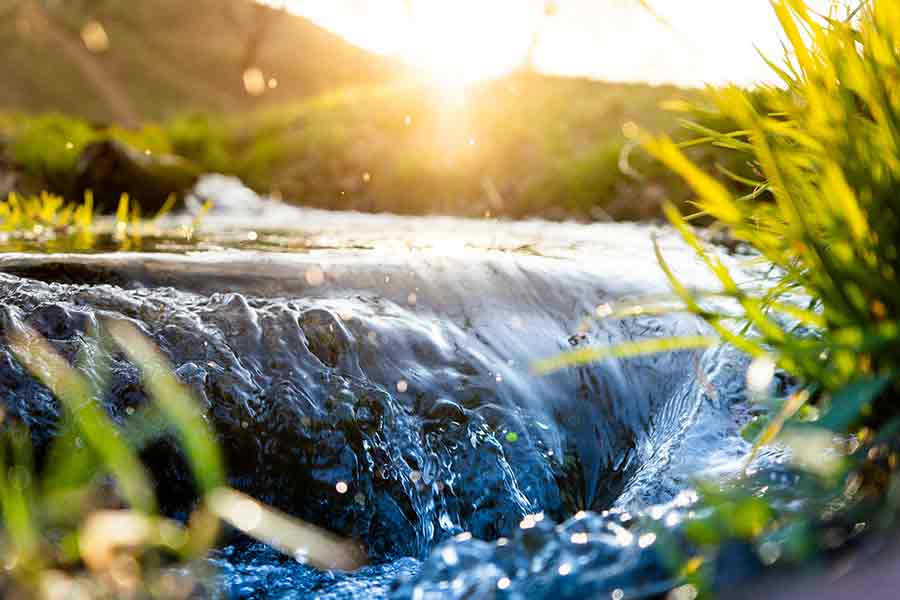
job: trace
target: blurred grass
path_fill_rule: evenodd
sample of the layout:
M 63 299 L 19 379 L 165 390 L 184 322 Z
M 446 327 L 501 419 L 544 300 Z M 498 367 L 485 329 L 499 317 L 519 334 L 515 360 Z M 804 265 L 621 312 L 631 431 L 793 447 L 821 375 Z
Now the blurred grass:
M 175 154 L 186 158 L 203 171 L 235 174 L 257 191 L 278 195 L 290 202 L 321 208 L 421 214 L 434 213 L 485 216 L 634 220 L 659 218 L 664 196 L 683 203 L 690 195 L 686 185 L 631 143 L 624 133 L 639 124 L 657 130 L 679 132 L 679 119 L 660 107 L 665 101 L 700 102 L 700 92 L 675 88 L 547 77 L 524 73 L 474 86 L 463 95 L 414 85 L 388 85 L 350 89 L 291 104 L 278 105 L 245 113 L 189 113 L 133 129 L 93 126 L 81 120 L 59 115 L 34 116 L 7 114 L 0 117 L 0 139 L 6 138 L 6 159 L 23 173 L 24 184 L 32 194 L 45 187 L 63 194 L 80 152 L 90 142 L 113 137 L 154 155 Z M 713 146 L 696 146 L 690 156 L 725 183 L 729 179 L 716 171 L 716 163 L 726 161 L 730 170 L 746 170 L 745 166 Z
M 6 569 L 0 574 L 0 590 L 7 598 L 189 598 L 204 586 L 202 565 L 182 569 L 205 556 L 218 539 L 220 518 L 247 535 L 260 539 L 293 557 L 304 555 L 310 564 L 327 569 L 354 570 L 366 564 L 366 554 L 354 543 L 280 513 L 226 486 L 226 474 L 216 437 L 188 387 L 178 381 L 165 357 L 135 327 L 123 321 L 104 320 L 89 335 L 90 343 L 106 347 L 98 355 L 117 347 L 137 364 L 152 404 L 131 415 L 121 427 L 108 415 L 102 403 L 105 368 L 102 359 L 97 367 L 100 383 L 94 383 L 57 353 L 51 343 L 22 323 L 11 323 L 4 335 L 17 360 L 52 392 L 64 408 L 59 430 L 40 465 L 34 458 L 30 435 L 25 426 L 0 412 L 0 466 L 6 475 L 0 481 L 0 548 Z M 169 428 L 176 434 L 198 485 L 199 499 L 185 523 L 169 519 L 157 512 L 156 491 L 138 452 Z

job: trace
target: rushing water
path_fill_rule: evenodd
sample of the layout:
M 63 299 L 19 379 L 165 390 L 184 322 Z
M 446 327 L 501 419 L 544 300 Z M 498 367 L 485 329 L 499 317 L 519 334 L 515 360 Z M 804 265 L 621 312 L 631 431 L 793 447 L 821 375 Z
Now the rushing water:
M 672 585 L 650 538 L 631 529 L 631 514 L 648 511 L 675 527 L 690 504 L 692 476 L 733 471 L 749 450 L 738 432 L 747 415 L 744 386 L 747 359 L 730 348 L 676 352 L 568 369 L 542 378 L 531 371 L 533 361 L 576 348 L 657 337 L 707 333 L 705 325 L 689 315 L 643 316 L 609 322 L 590 317 L 622 303 L 668 292 L 653 254 L 651 235 L 657 235 L 668 260 L 685 280 L 701 288 L 714 283 L 672 232 L 651 226 L 518 223 L 331 213 L 291 208 L 260 199 L 234 182 L 212 177 L 201 184 L 200 193 L 217 198 L 219 207 L 189 239 L 173 234 L 146 238 L 140 252 L 48 255 L 31 245 L 0 255 L 0 317 L 3 329 L 28 324 L 44 334 L 68 359 L 88 345 L 86 372 L 106 358 L 112 363 L 107 405 L 117 419 L 146 402 L 135 367 L 119 355 L 92 344 L 85 332 L 101 317 L 129 320 L 152 338 L 175 365 L 178 377 L 193 386 L 224 447 L 231 485 L 307 521 L 361 541 L 376 565 L 354 574 L 323 573 L 262 546 L 239 541 L 215 553 L 219 589 L 234 597 L 418 598 L 525 597 L 652 596 Z M 59 411 L 46 389 L 30 378 L 10 354 L 0 329 L 0 394 L 8 410 L 29 423 L 39 446 L 52 436 Z M 144 452 L 168 511 L 187 509 L 194 493 L 187 470 L 165 439 Z

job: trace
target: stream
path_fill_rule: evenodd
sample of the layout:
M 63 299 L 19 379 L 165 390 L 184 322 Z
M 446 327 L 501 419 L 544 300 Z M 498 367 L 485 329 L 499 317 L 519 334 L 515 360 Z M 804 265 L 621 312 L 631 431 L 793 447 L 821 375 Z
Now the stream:
M 614 321 L 596 318 L 624 304 L 670 292 L 653 252 L 654 235 L 675 272 L 691 286 L 713 288 L 716 282 L 671 229 L 654 225 L 509 222 L 328 212 L 291 207 L 258 197 L 234 180 L 209 176 L 199 186 L 197 196 L 216 198 L 216 206 L 196 231 L 189 231 L 190 217 L 171 216 L 163 233 L 145 236 L 138 247 L 119 253 L 101 241 L 93 253 L 46 253 L 43 245 L 0 239 L 0 395 L 8 412 L 27 422 L 39 447 L 54 436 L 60 410 L 47 389 L 30 377 L 7 348 L 2 329 L 28 324 L 44 335 L 68 360 L 88 346 L 86 373 L 105 360 L 111 364 L 105 404 L 116 420 L 147 403 L 136 368 L 122 356 L 96 345 L 86 333 L 101 318 L 128 320 L 151 338 L 195 391 L 225 453 L 230 485 L 299 518 L 362 543 L 373 563 L 355 574 L 324 572 L 248 540 L 231 540 L 210 558 L 216 592 L 231 598 L 655 598 L 674 585 L 647 522 L 675 529 L 690 515 L 695 477 L 726 478 L 740 470 L 751 448 L 739 435 L 751 412 L 746 400 L 747 358 L 730 347 L 679 351 L 568 368 L 543 377 L 534 373 L 532 363 L 574 349 L 669 336 L 709 334 L 708 326 L 690 314 L 640 315 Z M 167 513 L 187 511 L 195 493 L 189 472 L 168 439 L 162 439 L 143 452 Z M 737 273 L 746 273 L 738 257 L 722 256 Z M 758 460 L 778 464 L 774 451 Z

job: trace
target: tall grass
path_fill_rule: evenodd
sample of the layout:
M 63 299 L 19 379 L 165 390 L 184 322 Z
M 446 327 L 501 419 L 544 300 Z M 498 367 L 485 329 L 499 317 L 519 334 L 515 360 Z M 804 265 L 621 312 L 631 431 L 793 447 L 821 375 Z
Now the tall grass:
M 778 283 L 762 296 L 742 290 L 714 254 L 705 251 L 681 214 L 669 204 L 666 214 L 721 282 L 721 295 L 737 300 L 749 329 L 737 330 L 725 322 L 728 316 L 705 308 L 658 256 L 673 288 L 689 308 L 702 313 L 723 338 L 756 356 L 771 356 L 778 365 L 812 387 L 804 399 L 817 399 L 827 410 L 821 422 L 837 430 L 864 434 L 889 423 L 894 427 L 900 406 L 895 403 L 900 359 L 900 196 L 900 5 L 889 0 L 871 0 L 850 17 L 834 12 L 827 18 L 813 13 L 802 0 L 775 0 L 773 6 L 790 47 L 790 56 L 782 66 L 770 63 L 784 85 L 750 93 L 733 87 L 710 92 L 721 114 L 738 125 L 736 131 L 710 134 L 710 141 L 752 159 L 759 177 L 747 195 L 739 198 L 690 162 L 672 139 L 645 139 L 646 148 L 686 180 L 698 195 L 697 207 L 730 229 L 736 237 L 750 243 L 779 273 Z M 804 402 L 786 402 L 785 411 L 795 412 Z M 759 200 L 763 191 L 770 200 Z
M 696 290 L 679 279 L 657 246 L 657 257 L 673 291 L 687 309 L 703 317 L 721 338 L 757 358 L 757 373 L 770 360 L 805 384 L 805 392 L 785 401 L 780 423 L 814 399 L 823 409 L 821 422 L 834 430 L 866 436 L 879 427 L 900 428 L 900 406 L 895 401 L 900 370 L 900 102 L 900 4 L 886 0 L 871 0 L 841 18 L 837 10 L 827 17 L 811 11 L 803 0 L 773 0 L 772 4 L 790 46 L 784 64 L 769 63 L 783 84 L 750 90 L 733 87 L 707 90 L 718 112 L 708 121 L 733 124 L 735 129 L 720 132 L 700 123 L 687 123 L 704 137 L 684 143 L 637 133 L 644 147 L 688 183 L 697 196 L 692 213 L 686 216 L 671 202 L 663 207 L 668 218 L 719 281 L 718 290 Z M 740 285 L 714 251 L 709 250 L 689 222 L 699 217 L 711 217 L 734 236 L 754 247 L 776 275 L 773 285 L 764 291 Z M 738 195 L 690 159 L 684 148 L 711 142 L 751 163 L 753 178 L 724 170 L 747 194 Z M 668 341 L 631 348 L 582 351 L 537 364 L 540 372 L 613 356 L 670 350 L 676 342 Z M 671 311 L 671 304 L 641 306 L 641 313 Z M 688 348 L 706 344 L 708 339 L 683 339 Z M 721 299 L 740 307 L 723 311 Z
M 896 473 L 900 427 L 900 85 L 900 4 L 893 0 L 873 0 L 826 15 L 815 14 L 803 0 L 771 0 L 787 44 L 784 62 L 769 62 L 781 85 L 748 90 L 731 87 L 708 90 L 716 112 L 702 123 L 687 123 L 701 138 L 687 143 L 636 133 L 643 146 L 688 183 L 697 197 L 688 216 L 670 202 L 664 207 L 668 218 L 718 280 L 719 288 L 699 290 L 678 278 L 658 245 L 657 259 L 682 306 L 706 320 L 720 338 L 755 357 L 747 379 L 751 393 L 774 407 L 766 421 L 751 429 L 755 450 L 774 441 L 791 446 L 796 466 L 813 478 L 816 491 L 794 492 L 805 501 L 813 497 L 830 507 L 821 513 L 796 514 L 766 500 L 750 469 L 728 492 L 701 483 L 705 517 L 688 523 L 685 530 L 693 545 L 686 556 L 680 543 L 671 543 L 673 564 L 680 574 L 708 593 L 722 541 L 737 538 L 754 543 L 763 556 L 767 548 L 798 559 L 818 550 L 835 548 L 835 539 L 817 537 L 832 524 L 831 535 L 855 525 L 897 526 L 900 479 Z M 774 277 L 769 289 L 743 286 L 689 223 L 698 216 L 709 217 L 757 250 Z M 705 345 L 714 341 L 690 338 L 623 347 L 583 350 L 536 365 L 542 372 L 599 359 Z M 745 193 L 736 193 L 691 160 L 685 149 L 703 143 L 716 145 L 752 167 L 744 174 L 722 169 Z M 768 398 L 766 390 L 778 367 L 793 376 L 797 384 L 788 398 Z M 643 314 L 671 311 L 671 303 L 641 306 Z M 631 316 L 628 308 L 608 318 Z

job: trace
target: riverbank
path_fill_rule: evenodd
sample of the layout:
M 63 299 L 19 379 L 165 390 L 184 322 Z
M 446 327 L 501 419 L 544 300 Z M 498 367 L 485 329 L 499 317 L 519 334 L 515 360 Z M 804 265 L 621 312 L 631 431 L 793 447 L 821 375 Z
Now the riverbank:
M 98 141 L 114 138 L 148 157 L 177 156 L 188 173 L 218 172 L 238 176 L 255 191 L 280 197 L 290 203 L 320 208 L 406 214 L 445 214 L 465 216 L 540 217 L 556 220 L 645 220 L 659 218 L 664 199 L 684 203 L 692 197 L 686 185 L 638 150 L 631 152 L 624 132 L 637 126 L 655 131 L 680 132 L 678 117 L 664 108 L 665 103 L 699 100 L 699 92 L 666 86 L 628 85 L 520 74 L 462 91 L 437 90 L 421 85 L 390 85 L 359 87 L 275 107 L 236 113 L 195 112 L 129 129 L 56 115 L 0 115 L 0 146 L 6 175 L 0 179 L 0 192 L 49 190 L 77 201 L 83 190 L 74 176 L 86 147 Z M 706 145 L 692 150 L 692 157 L 715 173 L 715 164 L 730 160 L 723 151 Z M 140 200 L 146 186 L 119 181 L 118 186 Z

